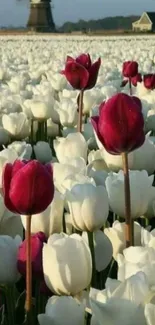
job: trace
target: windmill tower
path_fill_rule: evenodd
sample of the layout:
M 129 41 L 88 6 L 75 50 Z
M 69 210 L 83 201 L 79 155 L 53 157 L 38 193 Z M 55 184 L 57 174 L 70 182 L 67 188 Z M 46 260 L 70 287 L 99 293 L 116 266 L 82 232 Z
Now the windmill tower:
M 30 0 L 30 13 L 27 25 L 28 29 L 35 31 L 42 32 L 55 32 L 55 26 L 52 13 L 51 6 L 51 0 Z

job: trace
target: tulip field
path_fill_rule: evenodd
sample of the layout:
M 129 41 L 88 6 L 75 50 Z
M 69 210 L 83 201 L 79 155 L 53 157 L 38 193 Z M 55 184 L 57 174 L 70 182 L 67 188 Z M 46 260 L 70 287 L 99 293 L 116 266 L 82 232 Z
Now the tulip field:
M 86 36 L 44 35 L 7 36 L 0 36 L 0 325 L 155 325 L 155 36 L 90 37 Z

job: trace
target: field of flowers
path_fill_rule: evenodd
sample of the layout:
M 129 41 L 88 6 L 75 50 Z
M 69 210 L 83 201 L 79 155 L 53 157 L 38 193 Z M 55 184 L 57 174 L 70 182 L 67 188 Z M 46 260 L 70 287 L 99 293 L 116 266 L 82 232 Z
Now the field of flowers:
M 72 36 L 8 36 L 0 36 L 0 325 L 155 325 L 155 137 L 155 36 L 102 37 Z

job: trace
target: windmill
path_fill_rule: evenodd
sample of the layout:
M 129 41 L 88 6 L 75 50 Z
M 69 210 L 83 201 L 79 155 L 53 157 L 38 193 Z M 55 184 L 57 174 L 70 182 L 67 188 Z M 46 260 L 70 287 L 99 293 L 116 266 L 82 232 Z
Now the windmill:
M 33 31 L 44 32 L 55 32 L 55 26 L 53 18 L 52 11 L 51 0 L 29 0 L 30 2 L 30 12 L 27 25 L 28 29 Z M 17 0 L 19 1 L 21 0 Z

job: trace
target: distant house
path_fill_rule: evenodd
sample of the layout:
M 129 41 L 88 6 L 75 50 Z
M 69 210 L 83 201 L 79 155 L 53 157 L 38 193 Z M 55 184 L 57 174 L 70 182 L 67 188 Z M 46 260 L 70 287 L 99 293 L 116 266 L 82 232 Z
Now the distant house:
M 140 18 L 140 19 L 132 23 L 132 30 L 136 32 L 144 32 L 155 31 L 155 12 L 144 12 Z

